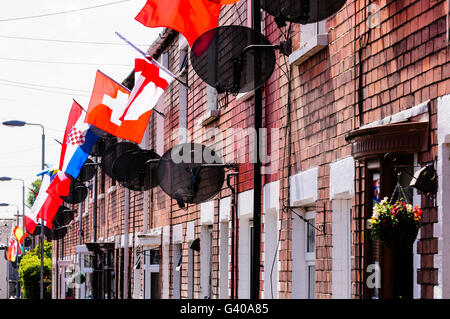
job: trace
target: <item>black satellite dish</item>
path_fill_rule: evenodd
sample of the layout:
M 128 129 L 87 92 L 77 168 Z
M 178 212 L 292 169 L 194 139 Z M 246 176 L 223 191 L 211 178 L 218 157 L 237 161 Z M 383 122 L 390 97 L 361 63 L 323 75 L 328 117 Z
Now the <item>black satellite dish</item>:
M 221 163 L 220 159 L 214 151 L 204 145 L 192 143 L 185 143 L 176 146 L 164 153 L 159 162 L 157 170 L 158 181 L 160 186 L 166 194 L 175 199 L 180 203 L 197 204 L 207 200 L 216 195 L 221 189 L 224 182 L 224 178 L 225 174 L 224 169 L 225 165 Z
M 78 180 L 72 180 L 70 185 L 69 194 L 68 196 L 62 197 L 63 201 L 70 204 L 77 204 L 82 202 L 87 197 L 88 191 L 87 187 L 80 181 Z
M 134 150 L 126 152 L 121 155 L 114 161 L 112 170 L 114 178 L 123 186 L 135 191 L 145 191 L 158 185 L 158 182 L 156 170 L 160 157 L 159 155 L 152 150 Z
M 111 135 L 109 133 L 93 125 L 90 125 L 90 128 L 98 137 L 103 138 L 107 138 Z
M 265 36 L 251 28 L 233 25 L 222 26 L 209 30 L 204 33 L 194 42 L 191 52 L 191 63 L 198 76 L 209 85 L 215 88 L 220 93 L 231 93 L 235 94 L 248 92 L 257 88 L 264 84 L 269 78 L 273 72 L 276 62 L 274 49 L 280 46 L 271 44 Z M 253 71 L 255 63 L 261 66 L 258 72 Z
M 82 167 L 79 176 L 76 178 L 81 182 L 86 182 L 92 179 L 94 176 L 96 172 L 96 167 L 94 163 L 91 159 L 87 159 L 85 163 Z
M 58 209 L 58 210 L 53 221 L 53 226 L 55 227 L 59 227 L 68 225 L 74 218 L 74 210 L 72 210 L 63 205 Z
M 94 145 L 91 151 L 90 155 L 93 156 L 102 157 L 105 151 L 111 146 L 116 143 L 117 143 L 117 138 L 111 135 L 107 135 L 106 137 L 99 137 L 97 141 Z
M 26 247 L 30 247 L 32 243 L 32 241 L 30 237 L 29 236 L 25 238 L 24 241 L 24 246 Z
M 51 233 L 51 239 L 54 240 L 59 240 L 63 238 L 67 233 L 67 229 L 68 231 L 69 226 L 61 226 L 57 227 L 54 225 L 52 230 Z
M 101 164 L 103 171 L 111 178 L 115 179 L 113 171 L 113 166 L 115 161 L 122 155 L 127 152 L 132 151 L 138 151 L 142 149 L 136 144 L 129 142 L 120 142 L 111 145 L 107 148 L 102 157 Z
M 44 235 L 47 239 L 48 240 L 52 240 L 53 238 L 52 230 L 45 226 L 43 226 L 40 224 L 38 224 L 35 229 L 34 233 L 31 235 L 36 236 L 40 236 L 42 227 L 44 228 Z
M 321 21 L 331 16 L 340 10 L 346 2 L 346 0 L 261 0 L 261 8 L 274 17 L 278 25 L 279 25 L 287 21 L 297 23 L 306 24 Z

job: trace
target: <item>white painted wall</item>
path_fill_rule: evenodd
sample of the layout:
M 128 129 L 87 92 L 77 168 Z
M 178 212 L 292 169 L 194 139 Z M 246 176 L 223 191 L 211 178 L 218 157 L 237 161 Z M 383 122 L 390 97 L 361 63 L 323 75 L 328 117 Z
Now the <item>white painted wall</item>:
M 252 224 L 251 218 L 253 217 L 253 190 L 249 190 L 238 195 L 238 205 L 239 227 L 239 237 L 238 260 L 239 273 L 238 276 L 238 295 L 240 299 L 246 299 L 250 298 L 250 275 L 251 249 L 250 244 L 251 240 L 250 235 L 250 227 Z
M 264 198 L 263 215 L 264 231 L 262 235 L 262 240 L 264 247 L 263 257 L 264 267 L 263 275 L 264 281 L 264 285 L 262 293 L 263 298 L 270 299 L 274 299 L 278 298 L 279 284 L 279 247 L 279 228 L 282 226 L 278 219 L 279 209 L 279 193 L 280 185 L 279 180 L 271 183 L 264 185 Z
M 162 295 L 162 299 L 169 299 L 169 276 L 170 272 L 169 267 L 170 260 L 169 255 L 170 241 L 170 226 L 168 225 L 163 227 L 162 236 L 163 237 L 162 244 Z
M 200 294 L 201 292 L 200 298 L 203 299 L 209 295 L 210 277 L 210 260 L 211 256 L 210 251 L 210 243 L 212 234 L 209 229 L 214 222 L 214 201 L 213 200 L 206 202 L 202 203 L 200 207 L 200 223 L 201 227 L 200 242 Z
M 306 234 L 306 223 L 293 213 L 291 214 L 292 226 L 292 298 L 297 299 L 304 299 L 308 298 L 307 281 Z M 306 217 L 306 207 L 313 207 L 318 197 L 318 168 L 315 167 L 299 173 L 290 177 L 290 203 L 291 207 L 295 207 L 295 211 L 301 216 Z
M 332 201 L 332 291 L 332 297 L 336 299 L 351 299 L 351 216 L 352 198 L 354 195 L 354 170 L 355 165 L 353 157 L 348 157 L 334 162 L 330 164 L 330 198 Z
M 351 215 L 351 209 L 352 201 L 348 199 L 334 199 L 332 202 L 332 281 L 332 297 L 335 299 L 351 299 L 351 229 L 350 225 Z
M 229 270 L 231 256 L 230 255 L 230 244 L 231 246 L 230 230 L 232 226 L 229 218 L 231 205 L 231 197 L 227 197 L 220 199 L 219 206 L 219 299 L 227 299 L 229 296 L 229 290 L 230 268 Z

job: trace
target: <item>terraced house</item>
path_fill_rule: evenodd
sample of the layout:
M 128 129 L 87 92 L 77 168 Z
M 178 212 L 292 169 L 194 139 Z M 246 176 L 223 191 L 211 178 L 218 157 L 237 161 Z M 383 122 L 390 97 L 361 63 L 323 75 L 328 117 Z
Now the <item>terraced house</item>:
M 161 187 L 174 175 L 159 176 L 161 184 L 144 191 L 129 190 L 114 179 L 99 164 L 96 177 L 89 183 L 90 191 L 84 202 L 73 207 L 77 212 L 67 236 L 53 243 L 53 298 L 100 298 L 251 298 L 255 292 L 259 298 L 450 298 L 449 216 L 450 199 L 450 75 L 448 2 L 443 0 L 347 0 L 339 11 L 322 21 L 306 24 L 281 21 L 262 9 L 258 27 L 272 45 L 283 44 L 273 51 L 275 59 L 273 71 L 260 89 L 228 94 L 202 79 L 196 69 L 196 54 L 181 34 L 165 27 L 147 52 L 188 84 L 189 88 L 173 80 L 151 116 L 141 148 L 155 151 L 160 156 L 182 143 L 202 144 L 215 150 L 225 167 L 219 189 L 210 197 L 199 203 L 181 204 Z M 374 202 L 386 197 L 391 198 L 399 189 L 410 204 L 417 205 L 423 210 L 422 225 L 411 249 L 396 250 L 371 237 L 369 225 Z M 252 1 L 242 0 L 222 8 L 219 26 L 254 27 Z M 261 185 L 254 169 L 255 110 L 262 115 L 262 141 L 267 159 L 262 162 Z M 430 192 L 420 187 L 419 181 L 432 185 Z M 123 84 L 131 88 L 134 82 L 131 75 Z M 258 79 L 248 72 L 248 84 Z M 85 274 L 86 280 L 77 280 L 79 272 Z M 254 211 L 261 211 L 260 222 L 255 217 Z M 269 67 L 261 62 L 263 73 Z

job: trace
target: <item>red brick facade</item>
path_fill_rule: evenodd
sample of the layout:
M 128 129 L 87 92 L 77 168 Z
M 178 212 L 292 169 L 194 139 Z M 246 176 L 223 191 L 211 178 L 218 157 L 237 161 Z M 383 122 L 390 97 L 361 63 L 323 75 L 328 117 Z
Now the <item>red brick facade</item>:
M 279 170 L 272 174 L 263 176 L 263 185 L 279 181 L 278 237 L 280 241 L 277 256 L 277 298 L 293 298 L 293 221 L 295 217 L 289 208 L 291 193 L 290 177 L 317 167 L 317 196 L 313 204 L 316 225 L 324 228 L 325 232 L 317 232 L 315 240 L 315 298 L 333 298 L 333 201 L 330 197 L 330 164 L 352 155 L 352 145 L 345 139 L 348 134 L 364 126 L 424 103 L 429 103 L 429 144 L 425 151 L 416 152 L 417 164 L 422 166 L 437 160 L 437 98 L 450 93 L 450 65 L 446 27 L 447 1 L 420 0 L 416 1 L 393 0 L 375 1 L 348 1 L 340 11 L 326 21 L 325 29 L 328 36 L 328 45 L 301 63 L 289 63 L 290 58 L 277 52 L 277 67 L 263 90 L 263 127 L 279 129 Z M 160 265 L 160 288 L 162 297 L 173 298 L 174 262 L 173 251 L 174 225 L 182 224 L 182 238 L 188 235 L 188 222 L 195 221 L 194 238 L 202 237 L 201 205 L 190 205 L 183 210 L 158 187 L 144 193 L 130 191 L 129 234 L 143 233 L 168 225 L 169 255 L 161 257 L 161 263 L 170 262 L 167 266 Z M 368 180 L 369 164 L 367 157 L 355 158 L 354 172 L 354 192 L 351 201 L 351 298 L 371 298 L 374 294 L 366 285 L 372 243 L 368 236 L 366 221 L 370 216 Z M 203 137 L 207 129 L 216 128 L 222 132 L 229 128 L 248 128 L 253 126 L 253 98 L 245 100 L 230 96 L 227 106 L 223 95 L 218 96 L 219 118 L 205 126 L 198 123 L 206 114 L 206 85 L 197 75 L 189 63 L 188 80 L 191 89 L 188 93 L 186 119 L 189 141 L 210 145 L 214 142 Z M 438 240 L 433 230 L 438 218 L 436 202 L 421 195 L 424 223 L 415 253 L 420 259 L 414 284 L 420 287 L 418 298 L 435 298 L 434 289 L 438 282 L 438 271 L 433 259 L 438 250 Z M 119 244 L 124 241 L 116 239 L 123 234 L 125 189 L 98 170 L 98 193 L 105 199 L 99 199 L 97 217 L 97 240 Z M 180 115 L 179 83 L 173 82 L 166 91 L 164 97 L 164 152 L 179 143 L 178 134 Z M 212 298 L 218 298 L 220 287 L 219 232 L 221 200 L 232 195 L 225 182 L 222 190 L 214 199 L 214 221 L 212 225 Z M 248 24 L 248 1 L 242 0 L 236 5 L 223 6 L 220 25 Z M 54 252 L 54 260 L 75 258 L 79 235 L 77 219 L 63 241 L 55 242 L 53 247 L 59 246 L 59 252 Z M 185 240 L 181 244 L 182 263 L 181 280 L 181 299 L 190 297 L 190 280 L 188 270 L 189 243 Z M 173 34 L 163 51 L 168 53 L 169 68 L 174 72 L 178 71 L 180 58 L 179 35 L 166 30 L 166 34 Z M 81 244 L 92 241 L 93 192 L 89 191 L 89 209 L 82 204 L 83 220 Z M 237 190 L 239 194 L 253 189 L 253 164 L 239 164 L 239 181 Z M 202 298 L 201 285 L 201 256 L 195 251 L 193 262 L 193 298 Z M 279 43 L 282 33 L 272 18 L 264 13 L 264 33 L 272 43 Z M 136 247 L 133 238 L 130 243 L 130 296 L 139 296 L 141 288 L 134 287 Z M 115 248 L 115 298 L 123 298 L 119 282 L 123 272 L 119 257 L 124 252 Z M 156 125 L 157 115 L 153 113 L 149 125 L 148 149 L 157 149 Z M 301 26 L 293 23 L 291 33 L 293 52 L 302 49 Z M 262 240 L 261 255 L 264 261 L 266 245 Z M 262 271 L 270 271 L 270 265 L 262 263 Z M 419 115 L 408 117 L 408 121 L 419 121 Z M 57 291 L 54 265 L 54 297 Z M 264 277 L 262 273 L 260 288 L 264 291 Z M 264 297 L 269 299 L 270 293 L 263 291 Z M 267 228 L 263 225 L 263 238 Z M 248 141 L 245 153 L 248 157 Z M 289 80 L 285 72 L 291 73 Z

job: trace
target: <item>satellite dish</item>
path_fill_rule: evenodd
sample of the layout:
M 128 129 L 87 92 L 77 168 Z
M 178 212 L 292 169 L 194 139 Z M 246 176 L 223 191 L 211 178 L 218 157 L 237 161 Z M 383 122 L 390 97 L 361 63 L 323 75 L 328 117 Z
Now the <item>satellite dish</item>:
M 94 163 L 91 159 L 87 159 L 85 163 L 82 167 L 79 175 L 77 179 L 81 182 L 86 182 L 92 179 L 94 176 L 96 172 L 96 167 Z
M 102 138 L 106 138 L 110 136 L 111 135 L 107 132 L 93 125 L 90 125 L 90 129 L 99 137 Z
M 346 0 L 271 0 L 261 0 L 261 8 L 274 17 L 278 24 L 280 22 L 287 21 L 297 23 L 306 24 L 321 21 L 331 16 L 340 10 L 346 2 Z
M 111 145 L 107 148 L 102 157 L 101 163 L 103 171 L 111 178 L 115 179 L 113 172 L 113 167 L 115 160 L 125 153 L 129 151 L 138 151 L 142 149 L 136 144 L 129 142 L 120 142 Z
M 52 230 L 51 233 L 51 237 L 49 237 L 53 240 L 59 240 L 63 238 L 67 234 L 68 226 L 63 226 L 57 227 L 54 225 Z
M 99 137 L 97 141 L 94 145 L 91 151 L 90 155 L 93 156 L 102 157 L 106 149 L 107 149 L 114 144 L 117 143 L 117 138 L 111 135 L 109 135 L 105 137 Z
M 58 210 L 56 214 L 53 222 L 53 226 L 55 227 L 59 227 L 68 225 L 74 218 L 74 210 L 72 210 L 62 205 Z
M 69 194 L 68 196 L 62 197 L 63 201 L 70 204 L 77 204 L 82 202 L 87 197 L 88 191 L 87 187 L 80 181 L 78 180 L 72 180 L 70 185 Z
M 31 236 L 30 238 L 29 236 L 25 238 L 24 241 L 24 246 L 26 247 L 30 247 L 32 243 Z
M 175 199 L 180 203 L 197 204 L 205 201 L 216 195 L 221 189 L 224 182 L 224 178 L 225 174 L 224 169 L 225 165 L 221 164 L 220 159 L 214 151 L 204 145 L 192 143 L 185 143 L 176 146 L 164 153 L 159 162 L 157 170 L 157 175 L 160 186 L 166 194 Z
M 48 239 L 46 240 L 51 240 L 53 239 L 52 230 L 45 226 L 43 226 L 40 224 L 38 224 L 35 229 L 34 233 L 31 235 L 36 236 L 40 236 L 42 227 L 44 227 L 44 236 Z
M 266 37 L 250 28 L 242 26 L 230 25 L 228 26 L 222 26 L 209 30 L 204 33 L 194 42 L 191 52 L 191 63 L 198 76 L 209 85 L 215 88 L 220 93 L 228 92 L 233 94 L 244 93 L 255 89 L 263 85 L 269 78 L 273 72 L 276 62 L 274 49 L 279 46 L 272 45 Z M 255 72 L 254 67 L 255 63 L 261 66 L 259 72 Z
M 159 155 L 152 150 L 135 150 L 126 152 L 121 155 L 114 161 L 112 170 L 114 178 L 123 186 L 135 191 L 145 191 L 158 185 L 158 182 L 156 170 L 160 157 Z

